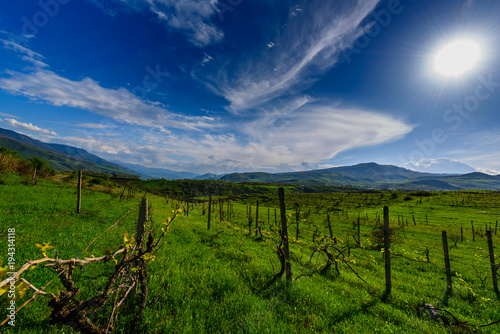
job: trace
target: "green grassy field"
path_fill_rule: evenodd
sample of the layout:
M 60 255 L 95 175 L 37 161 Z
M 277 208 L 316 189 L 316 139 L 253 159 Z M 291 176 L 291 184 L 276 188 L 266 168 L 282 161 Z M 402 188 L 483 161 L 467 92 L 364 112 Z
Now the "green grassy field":
M 158 252 L 156 260 L 149 265 L 148 284 L 150 292 L 147 307 L 137 327 L 146 333 L 436 333 L 500 333 L 500 324 L 484 327 L 469 326 L 487 324 L 500 319 L 499 297 L 493 290 L 485 231 L 487 224 L 494 230 L 500 213 L 500 192 L 397 193 L 393 192 L 311 194 L 287 193 L 285 199 L 289 216 L 290 250 L 294 280 L 288 286 L 283 279 L 272 280 L 281 265 L 276 255 L 275 208 L 279 219 L 278 195 L 272 192 L 245 196 L 232 199 L 231 219 L 227 218 L 227 203 L 224 207 L 226 218 L 220 219 L 218 205 L 212 212 L 211 230 L 207 231 L 207 214 L 203 215 L 200 196 L 192 199 L 189 217 L 182 215 L 173 222 L 166 243 Z M 54 247 L 47 255 L 68 259 L 77 257 L 100 256 L 121 246 L 125 231 L 134 236 L 141 193 L 120 202 L 121 186 L 105 187 L 88 183 L 84 185 L 81 214 L 75 214 L 76 198 L 74 181 L 67 183 L 40 179 L 36 186 L 22 184 L 22 177 L 6 173 L 0 186 L 0 232 L 4 249 L 0 249 L 0 260 L 7 262 L 7 229 L 16 228 L 16 265 L 42 257 L 36 243 L 50 242 Z M 1 333 L 68 333 L 71 329 L 61 325 L 49 326 L 48 297 L 38 296 L 16 315 L 16 327 L 0 326 Z M 390 207 L 391 226 L 395 228 L 395 239 L 391 247 L 393 290 L 389 299 L 383 299 L 385 290 L 383 253 L 373 233 L 380 221 L 384 204 Z M 81 289 L 80 298 L 88 298 L 104 285 L 113 265 L 108 262 L 75 270 L 74 280 Z M 171 215 L 178 202 L 151 194 L 148 198 L 155 224 Z M 130 332 L 137 309 L 132 296 L 120 311 L 116 332 Z M 447 294 L 441 233 L 444 229 L 448 232 L 454 292 Z M 49 269 L 40 266 L 23 276 L 39 289 L 57 275 Z M 445 310 L 467 325 L 458 325 L 451 315 L 442 312 L 443 318 L 433 322 L 423 308 L 424 302 Z M 330 251 L 338 259 L 329 270 L 322 270 L 327 262 L 324 254 L 313 251 L 331 243 Z M 106 324 L 111 306 L 106 305 L 103 312 L 90 316 L 95 323 Z M 255 237 L 255 212 L 259 200 L 259 222 L 264 237 Z M 326 211 L 330 212 L 331 230 L 338 243 L 333 246 L 328 230 Z M 83 252 L 89 243 L 121 218 L 120 222 Z M 0 299 L 0 322 L 6 317 L 6 299 Z M 62 287 L 56 278 L 46 291 L 56 293 Z M 249 234 L 247 209 L 250 204 L 253 219 Z M 360 223 L 360 245 L 356 244 L 358 216 Z M 22 305 L 33 293 L 29 292 L 15 304 Z M 299 209 L 299 236 L 297 240 L 296 215 Z M 472 238 L 471 221 L 477 234 Z M 494 244 L 498 245 L 500 237 L 494 235 Z M 186 213 L 186 203 L 179 203 Z

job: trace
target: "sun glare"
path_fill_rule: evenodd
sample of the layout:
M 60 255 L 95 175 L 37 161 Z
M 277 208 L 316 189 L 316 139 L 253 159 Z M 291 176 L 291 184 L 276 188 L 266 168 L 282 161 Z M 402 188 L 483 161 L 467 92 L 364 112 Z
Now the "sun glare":
M 472 69 L 480 59 L 481 53 L 479 45 L 475 42 L 471 40 L 456 40 L 442 47 L 434 56 L 434 71 L 441 75 L 448 77 L 457 77 Z

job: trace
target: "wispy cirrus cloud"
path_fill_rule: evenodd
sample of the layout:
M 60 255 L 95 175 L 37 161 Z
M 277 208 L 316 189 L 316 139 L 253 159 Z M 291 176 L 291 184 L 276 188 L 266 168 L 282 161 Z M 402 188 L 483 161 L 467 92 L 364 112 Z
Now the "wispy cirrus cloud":
M 102 0 L 88 0 L 110 16 L 115 16 L 120 14 L 118 8 L 126 9 L 144 13 L 144 12 L 153 14 L 158 20 L 168 28 L 178 31 L 184 34 L 192 44 L 198 47 L 202 47 L 219 42 L 223 39 L 224 35 L 223 31 L 215 25 L 212 19 L 219 11 L 217 5 L 219 0 L 118 0 L 114 0 L 113 4 Z
M 0 112 L 0 116 L 12 118 L 20 118 L 19 116 L 13 115 L 6 113 Z
M 192 44 L 201 47 L 220 41 L 224 35 L 222 31 L 211 21 L 211 17 L 217 13 L 217 6 L 218 0 L 185 0 L 181 1 L 177 0 L 142 0 L 150 6 L 150 10 L 157 15 L 157 18 L 171 28 L 177 29 L 185 33 Z
M 22 55 L 22 60 L 31 63 L 34 67 L 39 68 L 47 67 L 48 66 L 44 61 L 44 57 L 40 54 L 29 49 L 17 43 L 8 40 L 0 39 L 3 44 L 6 49 L 12 50 Z
M 118 125 L 114 124 L 110 124 L 92 123 L 79 123 L 74 126 L 78 127 L 90 129 L 113 129 L 118 127 Z
M 25 73 L 7 70 L 6 72 L 10 77 L 0 78 L 0 88 L 15 95 L 22 95 L 34 100 L 42 101 L 57 106 L 63 106 L 83 109 L 112 119 L 119 122 L 150 127 L 156 127 L 160 126 L 183 129 L 197 130 L 216 126 L 213 118 L 204 116 L 204 117 L 187 116 L 173 113 L 168 110 L 157 105 L 144 102 L 125 88 L 112 89 L 103 87 L 96 81 L 90 78 L 85 78 L 79 81 L 67 79 L 49 70 L 40 69 L 33 72 Z
M 33 123 L 27 123 L 21 122 L 11 118 L 6 118 L 2 120 L 0 118 L 0 121 L 10 126 L 15 128 L 32 132 L 44 135 L 48 135 L 57 136 L 57 133 L 51 130 L 41 128 L 32 124 Z
M 306 88 L 314 81 L 314 77 L 325 72 L 337 63 L 342 52 L 351 46 L 358 37 L 368 28 L 362 23 L 378 4 L 380 0 L 335 1 L 313 0 L 315 1 L 303 1 L 291 11 L 283 30 L 278 28 L 270 31 L 279 31 L 273 36 L 266 36 L 267 40 L 272 40 L 272 49 L 269 43 L 263 43 L 261 56 L 239 57 L 236 63 L 233 59 L 215 75 L 211 75 L 205 82 L 213 91 L 227 99 L 230 103 L 229 109 L 235 112 L 256 107 L 268 101 L 285 94 L 293 88 Z
M 103 87 L 96 81 L 88 77 L 78 81 L 65 78 L 44 67 L 49 66 L 40 60 L 45 58 L 40 54 L 16 43 L 0 39 L 6 49 L 12 50 L 20 55 L 22 60 L 33 64 L 35 68 L 29 68 L 27 73 L 9 70 L 3 71 L 10 77 L 0 77 L 0 88 L 14 95 L 19 95 L 27 97 L 35 101 L 40 101 L 57 106 L 63 106 L 83 109 L 109 118 L 119 122 L 150 127 L 161 127 L 191 130 L 197 130 L 218 127 L 218 120 L 208 116 L 191 116 L 175 113 L 165 108 L 163 104 L 159 102 L 142 100 L 125 88 L 114 89 Z

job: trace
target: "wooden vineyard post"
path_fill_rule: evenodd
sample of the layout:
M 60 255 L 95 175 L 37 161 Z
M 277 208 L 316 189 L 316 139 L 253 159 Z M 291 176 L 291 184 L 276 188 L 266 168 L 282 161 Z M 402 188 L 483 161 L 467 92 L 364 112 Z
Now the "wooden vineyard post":
M 186 198 L 186 217 L 189 217 L 189 209 L 190 205 L 189 198 Z
M 207 229 L 210 230 L 211 211 L 212 203 L 211 195 L 209 195 L 208 212 L 208 220 Z
M 390 236 L 389 213 L 389 208 L 385 205 L 383 209 L 384 217 L 384 247 L 385 265 L 385 269 L 386 289 L 385 294 L 387 297 L 390 296 L 392 288 L 391 267 L 390 243 Z
M 219 199 L 219 218 L 221 223 L 223 220 L 223 213 L 224 215 L 223 208 L 223 204 L 222 199 Z
M 498 294 L 499 292 L 498 286 L 497 271 L 495 263 L 494 252 L 492 238 L 492 231 L 487 229 L 486 233 L 487 235 L 489 252 L 491 268 L 492 273 L 493 285 L 494 292 Z
M 328 212 L 327 213 L 327 219 L 329 231 L 330 237 L 332 240 L 333 236 L 332 229 L 331 225 L 330 216 Z
M 452 290 L 451 269 L 449 255 L 447 238 L 447 234 L 446 231 L 442 231 L 442 238 L 444 255 L 447 284 L 447 288 L 450 293 Z
M 82 178 L 82 172 L 80 169 L 78 172 L 77 191 L 77 210 L 76 208 L 77 213 L 80 213 L 81 209 L 81 196 Z
M 278 210 L 274 209 L 274 224 L 276 227 L 277 223 L 277 211 Z
M 289 255 L 289 246 L 288 239 L 287 224 L 285 204 L 284 197 L 284 188 L 280 187 L 278 190 L 280 208 L 281 220 L 281 238 L 283 246 L 283 252 L 285 260 L 285 265 L 286 279 L 287 283 L 290 283 L 292 279 L 291 266 Z
M 474 224 L 472 220 L 471 223 L 472 231 L 473 241 L 475 241 L 475 235 Z
M 126 188 L 127 188 L 127 185 L 125 185 L 123 190 L 120 196 L 120 200 L 118 201 L 122 202 Z M 167 205 L 168 203 L 168 198 L 167 200 Z
M 202 215 L 205 215 L 205 197 L 203 198 L 202 207 Z
M 255 226 L 255 235 L 257 238 L 259 227 L 259 202 L 257 199 L 256 208 L 256 217 L 255 221 L 256 219 Z
M 148 199 L 145 197 L 143 197 L 140 208 L 139 212 L 139 216 L 137 224 L 136 240 L 136 244 L 139 245 L 142 243 L 143 236 L 145 231 L 145 226 L 148 219 Z
M 360 219 L 358 216 L 357 223 L 357 245 L 359 246 L 361 245 L 360 232 Z

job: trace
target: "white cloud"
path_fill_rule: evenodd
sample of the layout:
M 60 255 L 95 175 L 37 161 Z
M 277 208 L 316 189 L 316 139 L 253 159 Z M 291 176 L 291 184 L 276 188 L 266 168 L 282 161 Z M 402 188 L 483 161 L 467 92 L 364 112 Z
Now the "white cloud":
M 273 53 L 260 57 L 238 57 L 238 63 L 232 62 L 222 68 L 216 76 L 205 82 L 208 87 L 218 94 L 225 97 L 230 103 L 230 109 L 235 112 L 255 107 L 277 97 L 285 94 L 292 88 L 308 86 L 314 81 L 314 76 L 325 72 L 338 62 L 342 52 L 351 46 L 354 42 L 367 28 L 360 23 L 375 9 L 380 0 L 364 0 L 340 2 L 334 1 L 315 0 L 307 3 L 300 15 L 294 15 L 297 11 L 292 12 L 285 29 L 275 29 L 281 32 L 276 36 L 270 36 L 274 44 L 280 44 L 280 49 L 276 48 Z
M 204 52 L 204 57 L 201 63 L 202 66 L 204 66 L 214 59 L 213 57 L 205 53 Z
M 93 129 L 113 129 L 118 127 L 119 126 L 115 124 L 111 124 L 93 123 L 80 123 L 75 125 L 75 126 L 84 128 Z
M 5 113 L 0 112 L 0 116 L 12 118 L 19 118 L 21 117 Z
M 8 78 L 0 78 L 0 88 L 13 94 L 25 96 L 33 100 L 40 100 L 56 106 L 64 106 L 83 109 L 124 123 L 153 127 L 165 127 L 196 130 L 214 127 L 214 119 L 209 117 L 200 117 L 186 116 L 173 113 L 155 104 L 146 103 L 124 88 L 112 89 L 103 87 L 97 82 L 90 78 L 85 78 L 80 81 L 75 81 L 62 77 L 51 71 L 41 69 L 30 73 L 23 73 L 7 70 Z
M 268 116 L 245 124 L 245 132 L 259 139 L 251 144 L 257 164 L 278 166 L 283 163 L 292 166 L 300 166 L 302 162 L 311 163 L 318 163 L 332 158 L 339 153 L 354 148 L 376 145 L 396 140 L 401 138 L 412 131 L 412 127 L 400 121 L 388 116 L 373 112 L 359 109 L 342 109 L 338 107 L 318 106 L 313 105 L 300 108 L 300 112 L 293 112 L 288 115 L 270 120 Z
M 121 3 L 137 10 L 143 11 L 148 10 L 155 14 L 158 19 L 168 27 L 178 30 L 184 33 L 192 44 L 199 47 L 203 47 L 221 41 L 224 36 L 223 32 L 210 20 L 218 11 L 217 4 L 219 0 L 144 0 L 130 1 L 122 0 Z
M 4 48 L 15 51 L 17 53 L 22 54 L 22 60 L 32 63 L 36 68 L 43 68 L 49 66 L 43 62 L 44 58 L 42 55 L 31 50 L 14 42 L 5 40 L 0 38 L 0 41 L 4 43 Z
M 483 173 L 491 175 L 500 175 L 500 171 L 498 170 L 486 168 L 485 169 L 481 168 L 476 168 L 477 171 Z
M 342 109 L 338 107 L 307 105 L 308 99 L 306 97 L 293 102 L 282 110 L 263 111 L 251 120 L 246 120 L 244 116 L 237 116 L 232 124 L 226 124 L 225 133 L 216 135 L 201 132 L 196 135 L 173 135 L 156 129 L 141 136 L 135 134 L 133 140 L 119 140 L 107 142 L 119 152 L 115 155 L 106 155 L 108 159 L 139 163 L 148 160 L 152 166 L 203 173 L 209 172 L 224 173 L 239 171 L 265 171 L 272 172 L 331 167 L 324 163 L 340 152 L 359 147 L 379 144 L 397 140 L 411 131 L 412 127 L 394 118 L 369 111 L 357 109 Z M 119 148 L 124 142 L 130 153 L 123 153 Z M 104 155 L 112 150 L 105 151 L 100 145 L 96 145 L 94 150 L 101 150 Z
M 46 129 L 41 128 L 32 124 L 33 123 L 24 123 L 13 119 L 5 118 L 7 119 L 0 120 L 1 121 L 6 124 L 12 127 L 37 133 L 46 135 L 50 135 L 57 136 L 57 135 L 58 134 L 53 131 Z
M 453 160 L 447 158 L 443 158 L 433 159 L 428 158 L 415 162 L 408 162 L 403 166 L 408 169 L 420 172 L 435 173 L 460 174 L 472 173 L 476 171 L 476 169 L 469 165 L 465 163 L 459 161 Z

